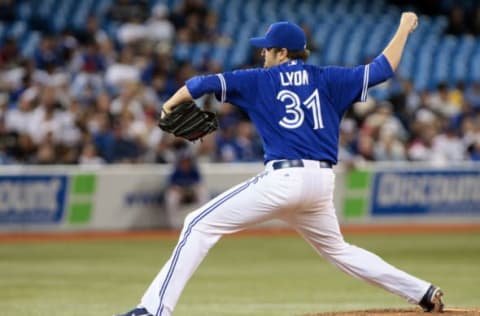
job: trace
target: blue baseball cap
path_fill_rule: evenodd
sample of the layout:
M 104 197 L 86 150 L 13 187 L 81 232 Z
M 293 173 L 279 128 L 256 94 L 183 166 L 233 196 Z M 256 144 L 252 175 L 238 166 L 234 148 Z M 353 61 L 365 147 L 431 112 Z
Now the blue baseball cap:
M 264 37 L 256 37 L 249 39 L 252 46 L 263 48 L 286 48 L 290 50 L 297 51 L 302 50 L 306 48 L 306 37 L 304 32 L 302 28 L 296 24 L 291 22 L 285 21 L 280 21 L 282 22 L 277 22 L 270 25 Z

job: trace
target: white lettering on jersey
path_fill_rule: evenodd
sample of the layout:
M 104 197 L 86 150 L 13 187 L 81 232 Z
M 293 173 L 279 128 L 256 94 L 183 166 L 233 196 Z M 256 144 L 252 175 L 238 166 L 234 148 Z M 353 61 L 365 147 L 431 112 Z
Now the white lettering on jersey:
M 306 70 L 300 70 L 302 71 L 288 72 L 284 73 L 280 72 L 280 77 L 281 85 L 284 86 L 292 86 L 308 85 L 309 81 L 308 74 Z

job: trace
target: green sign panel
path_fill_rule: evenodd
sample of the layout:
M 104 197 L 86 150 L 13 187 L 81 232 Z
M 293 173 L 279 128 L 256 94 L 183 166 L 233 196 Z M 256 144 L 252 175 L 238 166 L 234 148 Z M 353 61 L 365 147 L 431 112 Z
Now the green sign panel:
M 96 192 L 96 175 L 91 174 L 72 175 L 72 182 L 70 192 L 69 206 L 68 209 L 69 211 L 68 224 L 78 224 L 89 223 L 93 212 L 95 192 Z
M 370 171 L 360 170 L 355 170 L 347 172 L 346 177 L 346 190 L 345 198 L 343 202 L 343 213 L 344 217 L 348 219 L 352 219 L 361 218 L 366 216 L 368 212 L 370 191 L 370 185 L 372 174 Z

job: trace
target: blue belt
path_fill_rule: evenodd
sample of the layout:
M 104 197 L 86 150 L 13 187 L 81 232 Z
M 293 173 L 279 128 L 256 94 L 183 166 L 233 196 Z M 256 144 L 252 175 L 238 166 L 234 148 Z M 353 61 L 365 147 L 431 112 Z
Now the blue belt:
M 289 168 L 298 167 L 303 168 L 304 164 L 302 160 L 300 159 L 296 159 L 292 160 L 280 160 L 276 161 L 271 165 L 274 170 L 278 169 Z M 315 161 L 318 163 L 318 167 L 321 168 L 332 168 L 332 163 L 331 163 L 327 161 Z

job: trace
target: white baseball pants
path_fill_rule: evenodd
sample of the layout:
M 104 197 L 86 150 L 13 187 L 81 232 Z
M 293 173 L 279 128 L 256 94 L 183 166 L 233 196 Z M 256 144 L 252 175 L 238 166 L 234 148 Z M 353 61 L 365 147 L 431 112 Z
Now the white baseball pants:
M 146 291 L 139 306 L 145 307 L 154 316 L 170 316 L 187 282 L 213 245 L 225 234 L 231 234 L 257 223 L 276 218 L 286 221 L 306 239 L 318 253 L 340 269 L 350 275 L 381 287 L 404 298 L 409 302 L 415 304 L 419 302 L 429 287 L 429 283 L 408 274 L 392 266 L 374 254 L 345 242 L 340 231 L 333 203 L 333 196 L 335 177 L 332 169 L 318 167 L 318 162 L 303 160 L 305 167 L 288 168 L 273 170 L 271 162 L 267 164 L 265 171 L 223 193 L 187 216 L 178 242 L 171 256 Z

